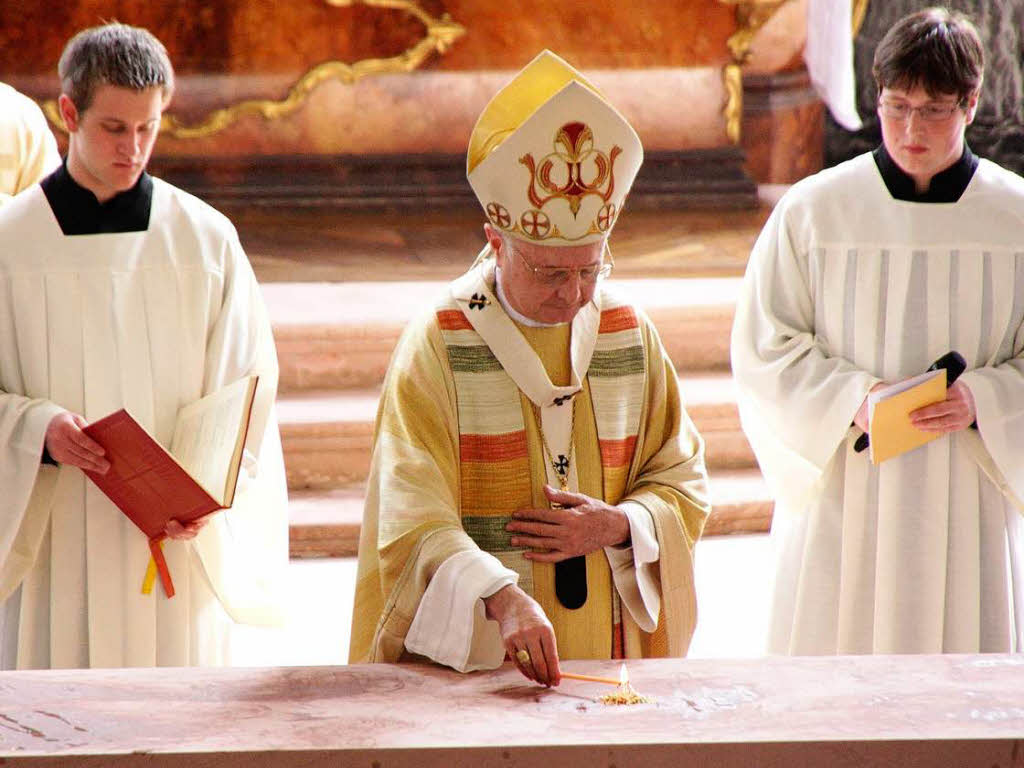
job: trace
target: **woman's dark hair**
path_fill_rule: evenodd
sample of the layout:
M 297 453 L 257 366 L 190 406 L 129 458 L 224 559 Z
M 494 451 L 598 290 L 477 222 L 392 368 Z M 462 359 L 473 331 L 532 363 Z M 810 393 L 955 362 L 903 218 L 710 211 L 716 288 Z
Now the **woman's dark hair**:
M 955 93 L 961 103 L 980 90 L 984 68 L 984 54 L 979 34 L 970 20 L 961 13 L 942 8 L 930 8 L 906 16 L 888 31 L 876 49 L 873 64 L 873 73 L 879 94 L 886 87 L 907 90 L 920 86 L 932 96 Z

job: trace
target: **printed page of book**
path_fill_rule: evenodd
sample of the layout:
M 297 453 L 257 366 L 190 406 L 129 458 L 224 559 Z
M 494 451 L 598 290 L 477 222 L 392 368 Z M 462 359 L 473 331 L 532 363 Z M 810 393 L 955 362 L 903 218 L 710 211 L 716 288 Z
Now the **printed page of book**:
M 170 452 L 198 483 L 223 507 L 231 506 L 258 377 L 250 375 L 179 410 Z
M 871 460 L 876 465 L 888 459 L 918 447 L 939 437 L 940 433 L 922 431 L 912 425 L 908 414 L 918 409 L 946 398 L 946 370 L 940 369 L 925 373 L 913 378 L 876 391 L 869 395 L 869 416 Z
M 83 431 L 103 446 L 111 466 L 105 475 L 87 471 L 87 475 L 111 500 L 130 519 L 150 538 L 162 533 L 171 518 L 186 522 L 218 509 L 217 502 L 206 493 L 159 443 L 126 411 L 122 409 L 86 427 Z

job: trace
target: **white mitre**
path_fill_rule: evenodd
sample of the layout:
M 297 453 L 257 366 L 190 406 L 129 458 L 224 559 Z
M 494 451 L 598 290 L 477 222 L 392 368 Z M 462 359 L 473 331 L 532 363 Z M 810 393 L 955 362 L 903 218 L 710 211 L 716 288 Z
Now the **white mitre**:
M 581 73 L 550 51 L 543 51 L 491 100 L 478 120 L 471 135 L 467 159 L 467 177 L 491 224 L 515 237 L 552 246 L 567 246 L 599 242 L 611 231 L 643 159 L 642 142 L 628 122 Z

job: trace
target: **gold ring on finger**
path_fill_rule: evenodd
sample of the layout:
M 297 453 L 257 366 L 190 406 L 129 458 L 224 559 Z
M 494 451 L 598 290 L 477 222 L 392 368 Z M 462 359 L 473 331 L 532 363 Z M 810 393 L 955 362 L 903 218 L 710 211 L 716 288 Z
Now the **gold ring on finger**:
M 524 649 L 520 649 L 515 653 L 516 658 L 521 664 L 525 665 L 530 663 L 531 659 L 529 653 Z

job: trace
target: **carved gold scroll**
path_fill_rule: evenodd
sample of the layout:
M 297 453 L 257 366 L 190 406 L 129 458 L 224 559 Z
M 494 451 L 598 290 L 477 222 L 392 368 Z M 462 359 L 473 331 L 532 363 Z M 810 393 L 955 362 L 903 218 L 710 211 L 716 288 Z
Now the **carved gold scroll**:
M 765 24 L 787 0 L 718 0 L 722 3 L 735 6 L 738 29 L 729 39 L 727 43 L 735 63 L 742 64 L 747 60 L 753 40 L 757 33 Z
M 386 58 L 367 58 L 351 64 L 339 61 L 330 61 L 319 64 L 300 77 L 283 100 L 247 100 L 213 111 L 197 123 L 188 126 L 172 114 L 164 114 L 161 127 L 163 133 L 179 139 L 190 139 L 207 137 L 218 133 L 245 115 L 257 114 L 268 120 L 276 120 L 298 111 L 309 97 L 310 93 L 325 81 L 336 79 L 344 83 L 352 83 L 364 77 L 385 74 L 410 72 L 418 68 L 433 53 L 444 54 L 456 40 L 465 34 L 465 28 L 452 20 L 447 12 L 437 19 L 418 6 L 414 0 L 323 0 L 326 4 L 335 7 L 348 7 L 358 4 L 370 7 L 402 11 L 416 18 L 425 28 L 425 35 L 412 46 L 398 55 Z M 52 124 L 65 130 L 55 100 L 49 100 L 41 105 Z
M 723 71 L 724 82 L 727 98 L 724 110 L 724 115 L 726 122 L 726 135 L 733 144 L 739 144 L 741 139 L 741 128 L 743 105 L 743 96 L 742 73 L 740 66 L 734 63 L 726 66 Z
M 718 0 L 723 4 L 735 6 L 738 30 L 726 41 L 734 62 L 724 68 L 723 75 L 727 98 L 723 111 L 726 122 L 726 133 L 732 143 L 739 144 L 741 139 L 742 105 L 742 73 L 740 67 L 748 58 L 753 40 L 758 31 L 787 0 Z

